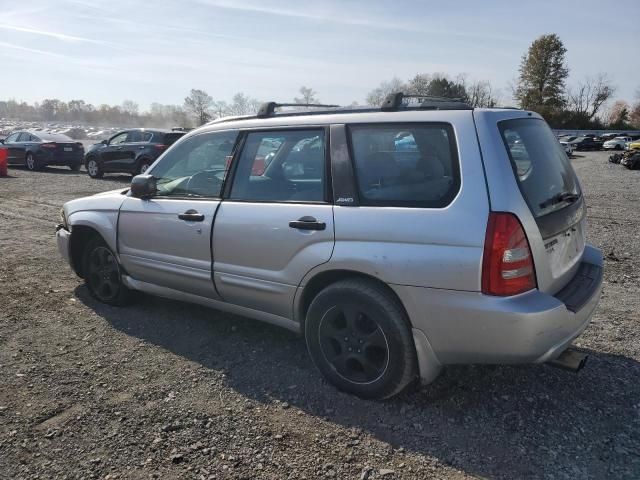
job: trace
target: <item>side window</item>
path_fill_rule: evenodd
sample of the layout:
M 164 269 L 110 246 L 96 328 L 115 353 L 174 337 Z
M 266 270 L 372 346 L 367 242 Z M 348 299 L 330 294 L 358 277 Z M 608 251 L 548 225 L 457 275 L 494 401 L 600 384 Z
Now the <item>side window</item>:
M 126 140 L 127 143 L 137 143 L 142 141 L 142 132 L 141 132 L 137 130 L 133 130 L 129 132 Z
M 22 132 L 19 137 L 16 141 L 19 142 L 28 142 L 30 139 L 30 134 L 26 132 Z
M 227 172 L 228 158 L 232 153 L 238 133 L 237 131 L 226 131 L 224 132 L 210 132 L 190 137 L 172 147 L 149 173 L 157 179 L 158 196 L 219 197 L 221 192 L 221 188 Z
M 142 132 L 142 136 L 141 140 L 138 141 L 142 142 L 150 142 L 153 137 L 153 134 L 150 132 Z
M 293 130 L 274 132 L 257 132 L 248 134 L 239 160 L 229 199 L 244 201 L 300 202 L 323 202 L 325 198 L 325 136 L 323 130 Z
M 458 158 L 452 126 L 446 124 L 382 124 L 378 125 L 361 125 L 349 127 L 351 146 L 355 167 L 361 205 L 441 208 L 449 204 L 458 192 L 460 183 Z
M 528 152 L 519 132 L 514 129 L 505 129 L 503 135 L 516 168 L 516 172 L 519 180 L 524 180 L 528 175 L 532 167 L 532 163 Z
M 20 134 L 20 132 L 15 132 L 17 133 L 13 133 L 10 135 L 5 139 L 5 143 L 12 143 L 16 142 Z
M 128 132 L 124 132 L 115 136 L 109 141 L 109 145 L 116 145 L 124 143 L 127 141 Z

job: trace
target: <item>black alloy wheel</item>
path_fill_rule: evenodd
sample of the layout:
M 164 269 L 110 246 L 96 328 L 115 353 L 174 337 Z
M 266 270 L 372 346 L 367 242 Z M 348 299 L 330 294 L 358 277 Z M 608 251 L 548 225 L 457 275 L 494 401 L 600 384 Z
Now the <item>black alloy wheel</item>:
M 115 256 L 101 238 L 94 238 L 87 246 L 84 253 L 83 274 L 86 284 L 90 292 L 95 298 L 101 302 L 112 305 L 122 305 L 126 303 L 129 297 L 129 289 L 122 283 L 121 269 Z
M 336 372 L 350 382 L 359 383 L 370 383 L 380 378 L 384 373 L 388 365 L 389 357 L 389 345 L 384 333 L 375 319 L 356 305 L 345 304 L 337 306 L 326 312 L 320 323 L 319 333 L 321 350 L 327 361 L 332 365 Z

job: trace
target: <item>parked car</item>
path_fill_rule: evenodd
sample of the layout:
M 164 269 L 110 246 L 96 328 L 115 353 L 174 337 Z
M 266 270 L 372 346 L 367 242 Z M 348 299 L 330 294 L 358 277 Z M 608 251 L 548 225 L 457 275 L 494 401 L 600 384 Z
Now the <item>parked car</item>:
M 611 140 L 617 137 L 621 135 L 617 133 L 606 133 L 601 135 L 601 138 L 605 141 Z
M 619 150 L 623 150 L 626 148 L 626 144 L 631 141 L 630 137 L 620 136 L 604 142 L 603 147 L 606 150 L 612 149 Z
M 571 157 L 573 153 L 574 147 L 572 143 L 570 142 L 560 141 L 559 143 L 563 148 L 568 157 Z
M 137 174 L 144 173 L 155 160 L 172 144 L 184 134 L 184 132 L 154 129 L 132 129 L 119 132 L 110 138 L 90 147 L 85 156 L 85 164 L 88 174 L 93 178 L 102 178 L 105 173 L 124 173 Z
M 569 143 L 573 146 L 575 150 L 579 151 L 594 150 L 599 150 L 603 147 L 603 142 L 596 141 L 593 137 L 587 136 L 579 137 Z
M 303 334 L 314 365 L 338 388 L 368 399 L 392 397 L 419 377 L 426 383 L 436 378 L 443 365 L 474 363 L 552 363 L 576 370 L 584 364 L 585 355 L 568 347 L 587 326 L 601 295 L 603 268 L 602 252 L 585 242 L 585 207 L 582 191 L 568 158 L 544 120 L 536 113 L 507 109 L 474 109 L 461 102 L 425 99 L 423 103 L 404 105 L 402 94 L 393 94 L 380 109 L 356 108 L 274 113 L 277 103 L 264 104 L 256 116 L 218 120 L 189 133 L 167 150 L 144 174 L 133 178 L 131 187 L 66 202 L 56 234 L 59 250 L 96 299 L 107 304 L 124 304 L 134 290 L 204 305 L 269 322 Z M 261 174 L 253 173 L 256 158 L 269 159 Z
M 65 135 L 31 131 L 18 131 L 12 133 L 4 139 L 0 141 L 8 151 L 7 164 L 12 165 L 24 165 L 30 170 L 40 170 L 46 166 L 51 165 L 67 166 L 72 170 L 76 171 L 80 170 L 84 153 L 84 146 Z
M 640 150 L 640 140 L 633 140 L 627 144 L 627 149 L 630 150 Z

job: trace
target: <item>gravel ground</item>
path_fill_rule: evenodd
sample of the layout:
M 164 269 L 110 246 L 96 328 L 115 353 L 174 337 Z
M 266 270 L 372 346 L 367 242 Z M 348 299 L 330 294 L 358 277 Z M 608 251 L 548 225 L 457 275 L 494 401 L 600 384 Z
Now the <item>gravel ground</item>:
M 302 340 L 285 330 L 196 306 L 145 296 L 126 310 L 97 304 L 58 255 L 53 232 L 60 207 L 65 200 L 127 185 L 129 176 L 109 176 L 100 182 L 62 168 L 33 173 L 14 167 L 0 185 L 0 478 L 263 478 L 267 479 L 524 478 L 640 478 L 640 240 L 640 172 L 607 163 L 604 152 L 577 155 L 572 161 L 584 185 L 590 219 L 589 240 L 606 251 L 605 293 L 590 326 L 576 343 L 591 356 L 586 368 L 577 375 L 545 366 L 449 366 L 434 383 L 386 402 L 363 401 L 341 393 L 325 383 L 311 365 Z

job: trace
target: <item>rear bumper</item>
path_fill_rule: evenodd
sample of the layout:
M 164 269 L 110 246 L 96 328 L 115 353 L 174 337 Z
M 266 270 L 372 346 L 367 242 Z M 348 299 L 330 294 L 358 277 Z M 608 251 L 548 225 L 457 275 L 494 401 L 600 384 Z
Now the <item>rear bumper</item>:
M 66 154 L 62 155 L 40 151 L 36 153 L 36 158 L 40 163 L 42 165 L 55 165 L 62 166 L 83 165 L 84 154 L 77 152 L 79 153 Z
M 588 245 L 583 258 L 584 266 L 566 287 L 554 296 L 535 290 L 511 297 L 494 297 L 475 292 L 468 292 L 401 286 L 393 286 L 406 307 L 414 328 L 423 332 L 428 339 L 428 345 L 440 364 L 483 363 L 541 363 L 557 357 L 578 336 L 585 330 L 600 299 L 602 287 L 602 256 L 600 251 Z

